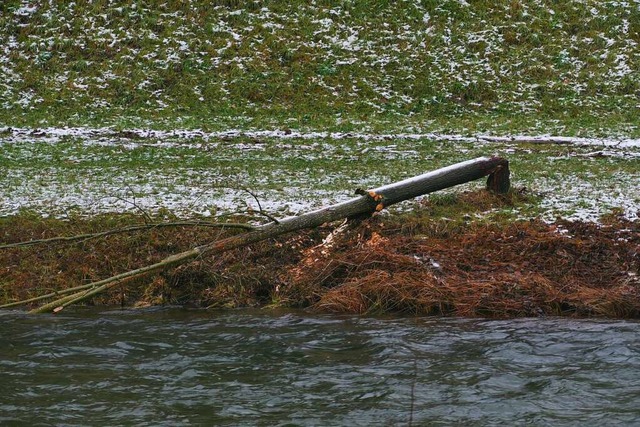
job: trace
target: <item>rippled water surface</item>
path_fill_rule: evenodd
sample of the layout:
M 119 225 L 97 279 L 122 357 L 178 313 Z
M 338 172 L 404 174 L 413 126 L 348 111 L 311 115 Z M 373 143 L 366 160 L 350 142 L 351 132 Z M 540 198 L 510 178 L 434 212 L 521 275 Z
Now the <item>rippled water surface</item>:
M 0 312 L 0 425 L 368 425 L 640 425 L 640 322 L 552 319 L 531 319 L 507 321 L 427 318 L 371 318 L 308 315 L 300 312 L 242 311 L 217 312 L 166 309 L 158 310 L 82 310 L 55 316 L 30 316 L 14 311 Z

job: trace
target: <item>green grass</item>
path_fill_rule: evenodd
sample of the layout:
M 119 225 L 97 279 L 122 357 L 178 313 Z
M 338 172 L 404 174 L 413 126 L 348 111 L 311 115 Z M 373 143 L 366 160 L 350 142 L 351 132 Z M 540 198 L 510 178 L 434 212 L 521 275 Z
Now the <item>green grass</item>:
M 512 217 L 572 215 L 585 210 L 593 219 L 615 207 L 622 207 L 629 211 L 640 203 L 636 185 L 640 176 L 640 159 L 636 150 L 603 152 L 604 156 L 594 155 L 594 147 L 569 145 L 456 142 L 421 139 L 370 140 L 359 138 L 336 139 L 326 138 L 281 140 L 277 138 L 254 139 L 240 136 L 229 140 L 175 137 L 161 140 L 141 138 L 94 138 L 64 137 L 54 143 L 36 139 L 0 144 L 0 166 L 6 173 L 0 180 L 4 195 L 0 214 L 15 213 L 19 206 L 32 208 L 44 214 L 63 216 L 71 212 L 97 213 L 115 210 L 166 209 L 179 216 L 227 212 L 257 205 L 245 188 L 256 194 L 266 209 L 281 216 L 327 205 L 353 196 L 356 188 L 373 188 L 465 160 L 485 155 L 500 155 L 510 160 L 514 188 L 526 187 L 528 194 L 540 196 L 513 209 Z M 475 182 L 448 191 L 452 192 L 481 187 L 483 183 Z
M 0 4 L 0 127 L 82 127 L 221 130 L 281 129 L 375 133 L 432 132 L 472 135 L 554 134 L 599 137 L 639 137 L 640 89 L 640 10 L 635 2 L 534 1 L 292 1 L 125 1 L 29 2 L 6 0 Z M 169 210 L 181 215 L 218 213 L 255 203 L 244 187 L 256 193 L 269 209 L 283 215 L 349 198 L 356 187 L 374 187 L 477 156 L 500 154 L 511 160 L 514 184 L 540 196 L 532 204 L 514 208 L 513 216 L 598 215 L 619 207 L 632 216 L 640 203 L 637 189 L 640 167 L 638 148 L 616 149 L 600 157 L 590 154 L 599 148 L 561 145 L 453 142 L 418 139 L 369 140 L 361 137 L 342 139 L 210 138 L 141 138 L 124 133 L 91 137 L 15 137 L 11 131 L 0 131 L 0 183 L 2 197 L 0 216 L 28 209 L 57 216 L 134 209 Z
M 5 0 L 0 8 L 0 124 L 7 126 L 94 126 L 221 129 L 230 128 L 283 128 L 387 131 L 392 130 L 432 130 L 476 133 L 551 132 L 572 135 L 640 135 L 637 123 L 640 86 L 640 52 L 640 11 L 634 2 L 473 1 L 468 3 L 456 1 L 269 1 L 249 3 L 233 1 L 157 1 L 125 2 L 81 1 L 70 4 L 39 1 L 26 9 L 19 0 Z

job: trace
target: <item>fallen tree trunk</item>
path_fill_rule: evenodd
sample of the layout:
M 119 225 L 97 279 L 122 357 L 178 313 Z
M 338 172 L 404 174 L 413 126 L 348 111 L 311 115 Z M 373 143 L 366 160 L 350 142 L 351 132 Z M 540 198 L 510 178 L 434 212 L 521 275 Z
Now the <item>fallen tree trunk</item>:
M 429 193 L 478 179 L 488 175 L 487 189 L 504 194 L 509 188 L 509 177 L 508 160 L 497 157 L 482 157 L 459 163 L 395 183 L 368 191 L 358 190 L 359 196 L 344 202 L 301 215 L 287 218 L 277 222 L 273 222 L 257 227 L 252 231 L 213 242 L 166 258 L 158 263 L 124 273 L 96 282 L 89 284 L 81 291 L 36 308 L 30 313 L 41 313 L 60 310 L 66 306 L 82 301 L 133 278 L 182 264 L 204 255 L 215 255 L 290 232 L 319 226 L 325 223 L 347 218 L 353 218 L 373 213 L 391 205 Z

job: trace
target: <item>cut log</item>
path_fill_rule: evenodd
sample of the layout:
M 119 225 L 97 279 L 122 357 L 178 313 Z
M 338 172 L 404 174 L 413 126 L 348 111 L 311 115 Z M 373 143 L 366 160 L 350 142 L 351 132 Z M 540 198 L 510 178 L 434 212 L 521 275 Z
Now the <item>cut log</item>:
M 365 191 L 359 190 L 362 195 L 344 202 L 301 215 L 291 217 L 257 227 L 252 231 L 196 247 L 188 251 L 173 255 L 155 264 L 127 272 L 87 285 L 85 290 L 59 299 L 31 311 L 33 313 L 57 311 L 68 305 L 83 301 L 97 294 L 133 278 L 182 264 L 201 256 L 218 254 L 287 233 L 299 230 L 317 227 L 323 224 L 347 218 L 352 218 L 373 213 L 391 205 L 423 195 L 478 179 L 490 175 L 487 184 L 489 190 L 504 193 L 509 189 L 509 177 L 508 160 L 497 157 L 483 157 L 459 163 L 398 182 L 371 190 Z

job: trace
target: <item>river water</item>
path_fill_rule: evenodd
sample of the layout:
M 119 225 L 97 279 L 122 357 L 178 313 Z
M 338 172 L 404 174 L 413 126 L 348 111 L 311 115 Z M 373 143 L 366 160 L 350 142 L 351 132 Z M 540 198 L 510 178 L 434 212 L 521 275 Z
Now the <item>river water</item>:
M 441 318 L 382 318 L 318 315 L 260 310 L 208 311 L 164 308 L 144 310 L 79 309 L 57 315 L 30 316 L 17 311 L 0 311 L 0 425 L 168 425 L 287 425 L 346 426 L 445 425 L 640 425 L 640 322 L 556 319 L 493 320 Z

